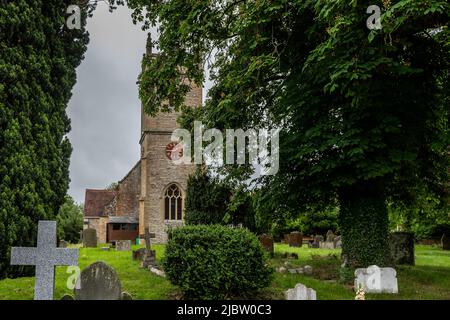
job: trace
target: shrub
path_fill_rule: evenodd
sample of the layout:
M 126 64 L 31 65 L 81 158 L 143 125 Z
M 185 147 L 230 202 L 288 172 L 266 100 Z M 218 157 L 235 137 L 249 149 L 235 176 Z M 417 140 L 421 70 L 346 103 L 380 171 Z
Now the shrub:
M 273 270 L 267 265 L 267 256 L 256 236 L 246 229 L 235 229 L 219 225 L 198 225 L 175 228 L 169 231 L 169 237 L 163 262 L 164 269 L 169 280 L 174 284 L 180 287 L 186 299 L 227 299 L 240 297 L 245 298 L 251 297 L 260 289 L 269 286 Z

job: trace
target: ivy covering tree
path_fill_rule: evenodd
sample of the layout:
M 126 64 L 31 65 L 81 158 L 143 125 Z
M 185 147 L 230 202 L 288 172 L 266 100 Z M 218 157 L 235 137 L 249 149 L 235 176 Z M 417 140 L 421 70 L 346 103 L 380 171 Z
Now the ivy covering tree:
M 280 171 L 276 176 L 260 178 L 265 207 L 275 213 L 286 208 L 286 212 L 301 212 L 303 208 L 314 206 L 325 207 L 339 200 L 339 222 L 343 244 L 343 254 L 349 266 L 385 265 L 389 263 L 387 202 L 413 204 L 419 189 L 440 197 L 448 181 L 449 111 L 450 3 L 445 0 L 416 1 L 412 0 L 361 1 L 335 0 L 228 0 L 216 1 L 172 0 L 167 1 L 131 0 L 127 3 L 134 11 L 135 20 L 159 27 L 160 37 L 157 44 L 161 53 L 154 59 L 144 59 L 145 70 L 140 79 L 140 95 L 146 111 L 151 114 L 160 111 L 161 102 L 168 99 L 176 110 L 181 108 L 187 91 L 186 79 L 199 84 L 205 79 L 201 66 L 212 56 L 209 66 L 214 82 L 201 119 L 207 127 L 224 128 L 280 128 Z M 378 4 L 382 13 L 382 30 L 369 30 L 366 25 L 368 6 Z M 244 181 L 251 173 L 247 166 L 225 166 L 223 173 Z
M 69 30 L 66 25 L 66 19 L 70 16 L 66 12 L 69 5 L 76 4 L 73 0 L 16 0 L 12 1 L 2 0 L 0 7 L 0 209 L 0 278 L 18 276 L 27 273 L 31 269 L 10 266 L 10 246 L 26 246 L 36 246 L 37 224 L 38 220 L 54 220 L 60 207 L 64 202 L 69 183 L 69 163 L 71 152 L 71 145 L 66 136 L 70 129 L 70 122 L 65 111 L 76 79 L 75 70 L 82 60 L 88 43 L 88 35 L 85 29 L 87 13 L 84 7 L 82 11 L 82 28 Z

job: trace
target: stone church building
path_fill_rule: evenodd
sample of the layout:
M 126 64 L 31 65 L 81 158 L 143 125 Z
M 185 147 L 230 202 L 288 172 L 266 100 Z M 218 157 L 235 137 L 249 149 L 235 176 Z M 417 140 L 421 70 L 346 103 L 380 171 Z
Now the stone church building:
M 112 242 L 116 240 L 134 240 L 139 237 L 142 241 L 146 226 L 156 237 L 155 242 L 165 242 L 167 238 L 166 230 L 170 226 L 177 226 L 183 224 L 184 208 L 184 202 L 188 177 L 195 169 L 193 164 L 174 164 L 170 159 L 168 151 L 172 147 L 171 140 L 172 132 L 178 127 L 177 120 L 180 113 L 161 113 L 153 117 L 146 115 L 141 106 L 141 130 L 140 145 L 141 155 L 139 160 L 136 164 L 122 180 L 118 182 L 118 186 L 113 190 L 86 190 L 84 213 L 84 228 L 93 228 L 97 230 L 97 236 L 100 243 Z M 185 99 L 185 105 L 192 107 L 199 107 L 202 102 L 202 87 L 192 86 Z M 153 55 L 149 49 L 147 54 Z

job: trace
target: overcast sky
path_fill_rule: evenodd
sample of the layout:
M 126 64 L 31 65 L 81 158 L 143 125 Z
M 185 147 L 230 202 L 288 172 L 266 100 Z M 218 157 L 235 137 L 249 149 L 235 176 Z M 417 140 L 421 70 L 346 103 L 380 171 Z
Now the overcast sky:
M 109 13 L 106 5 L 100 4 L 93 16 L 88 22 L 88 30 L 90 34 L 90 42 L 85 59 L 77 70 L 77 83 L 73 90 L 73 96 L 69 104 L 68 112 L 72 125 L 72 130 L 69 135 L 73 148 L 70 170 L 71 181 L 69 194 L 78 202 L 84 202 L 85 188 L 104 188 L 111 183 L 123 178 L 139 159 L 140 151 L 139 145 L 140 131 L 140 105 L 136 83 L 140 70 L 140 65 L 146 42 L 146 33 L 132 23 L 130 12 L 127 8 L 119 7 L 114 13 Z
M 84 60 L 77 70 L 77 83 L 73 90 L 73 95 L 68 107 L 68 114 L 71 119 L 72 129 L 69 136 L 73 149 L 70 168 L 71 183 L 69 193 L 78 203 L 84 202 L 85 188 L 102 189 L 114 182 L 121 180 L 138 161 L 140 156 L 140 103 L 138 96 L 137 80 L 140 73 L 142 57 L 145 52 L 147 32 L 142 31 L 140 25 L 132 24 L 131 11 L 126 7 L 120 6 L 111 14 L 106 3 L 100 2 L 92 18 L 88 19 L 88 29 L 90 36 L 90 41 Z M 209 73 L 206 67 L 205 73 L 207 80 L 203 85 L 203 101 L 213 83 L 209 80 Z M 157 39 L 156 30 L 152 30 L 152 39 Z

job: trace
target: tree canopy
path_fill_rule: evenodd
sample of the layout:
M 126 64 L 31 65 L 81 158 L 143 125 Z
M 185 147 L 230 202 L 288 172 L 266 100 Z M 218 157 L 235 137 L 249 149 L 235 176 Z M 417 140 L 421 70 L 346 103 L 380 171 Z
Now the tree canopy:
M 134 10 L 133 19 L 145 22 L 145 27 L 158 26 L 160 35 L 155 44 L 159 49 L 158 57 L 142 61 L 145 67 L 140 79 L 140 96 L 146 111 L 151 114 L 163 111 L 162 102 L 168 100 L 175 109 L 183 108 L 183 98 L 187 90 L 186 79 L 201 85 L 205 78 L 202 66 L 207 61 L 214 83 L 203 111 L 202 120 L 207 126 L 218 128 L 280 128 L 280 171 L 277 175 L 261 178 L 267 207 L 273 207 L 273 212 L 315 205 L 325 207 L 338 199 L 340 204 L 340 223 L 343 239 L 343 251 L 352 265 L 387 264 L 387 241 L 388 223 L 386 203 L 388 199 L 400 204 L 413 204 L 420 189 L 441 196 L 449 180 L 448 174 L 450 137 L 448 128 L 449 110 L 450 2 L 442 0 L 419 1 L 411 0 L 386 0 L 378 4 L 382 9 L 381 30 L 370 30 L 366 27 L 367 9 L 374 1 L 278 0 L 233 0 L 211 1 L 175 0 L 166 1 L 130 0 L 127 4 Z M 246 180 L 252 172 L 241 166 L 226 166 L 223 173 Z
M 60 208 L 57 217 L 57 230 L 59 239 L 67 241 L 71 243 L 78 243 L 80 239 L 80 233 L 83 229 L 83 205 L 75 203 L 72 197 L 66 196 L 65 202 Z
M 1 1 L 0 12 L 0 213 L 0 278 L 7 276 L 17 276 L 28 270 L 23 267 L 10 267 L 10 246 L 32 246 L 36 245 L 37 225 L 38 220 L 51 220 L 55 218 L 60 207 L 64 202 L 69 183 L 69 163 L 72 147 L 66 136 L 70 129 L 70 122 L 66 113 L 66 108 L 71 96 L 71 91 L 76 81 L 76 67 L 82 62 L 88 41 L 88 35 L 85 29 L 86 10 L 82 11 L 82 28 L 70 30 L 66 27 L 67 9 L 74 2 L 67 0 L 31 0 Z

